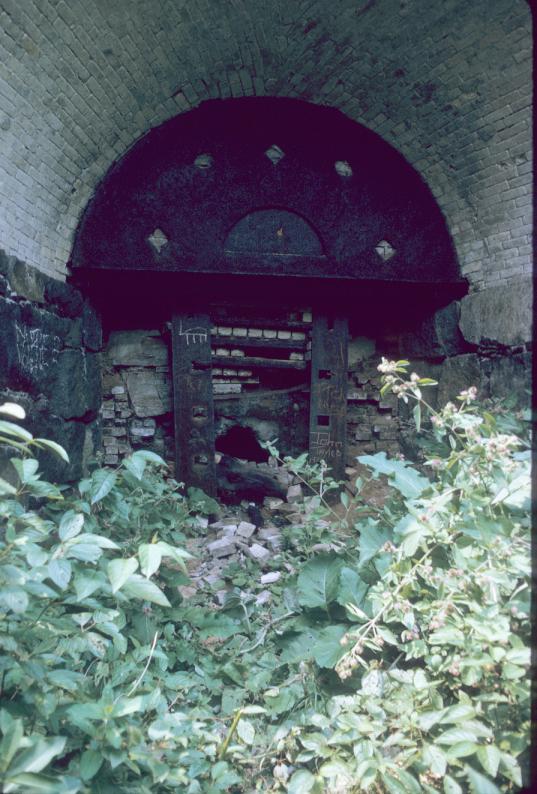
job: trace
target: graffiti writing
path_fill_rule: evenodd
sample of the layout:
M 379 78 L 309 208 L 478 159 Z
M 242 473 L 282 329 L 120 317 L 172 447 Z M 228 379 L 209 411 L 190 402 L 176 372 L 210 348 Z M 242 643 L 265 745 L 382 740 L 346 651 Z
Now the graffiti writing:
M 206 342 L 208 337 L 207 329 L 201 326 L 195 326 L 184 329 L 183 328 L 182 320 L 180 320 L 178 334 L 179 337 L 183 337 L 185 340 L 188 347 L 191 344 L 198 344 Z
M 332 440 L 330 433 L 325 431 L 315 431 L 310 434 L 310 454 L 315 458 L 337 458 L 342 456 L 343 452 L 343 442 Z
M 16 324 L 16 344 L 20 368 L 34 377 L 42 374 L 50 365 L 55 363 L 61 346 L 61 340 L 57 337 L 46 334 L 39 328 L 30 328 Z

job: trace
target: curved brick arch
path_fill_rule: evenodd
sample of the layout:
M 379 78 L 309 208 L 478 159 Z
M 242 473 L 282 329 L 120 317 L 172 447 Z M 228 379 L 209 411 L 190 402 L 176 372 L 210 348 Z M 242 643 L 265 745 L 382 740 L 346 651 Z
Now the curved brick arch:
M 174 271 L 305 275 L 429 284 L 460 283 L 459 269 L 445 220 L 427 186 L 402 156 L 377 135 L 334 109 L 292 99 L 266 97 L 206 102 L 196 109 L 173 118 L 144 136 L 106 175 L 84 213 L 73 250 L 72 267 L 78 271 L 142 270 L 151 273 Z M 255 211 L 271 218 L 263 233 L 266 243 L 270 234 L 272 249 L 253 251 L 254 229 L 242 230 L 242 248 L 249 237 L 250 250 L 227 251 L 228 230 Z M 311 251 L 303 226 L 323 243 Z M 285 208 L 288 219 L 278 221 L 276 207 Z M 295 249 L 285 253 L 287 242 Z
M 0 52 L 7 71 L 0 81 L 0 128 L 2 137 L 0 246 L 51 275 L 63 276 L 80 214 L 110 165 L 149 129 L 208 98 L 259 95 L 290 96 L 338 108 L 394 145 L 422 175 L 438 201 L 454 239 L 463 272 L 477 288 L 515 279 L 530 269 L 530 161 L 531 37 L 529 9 L 523 0 L 454 0 L 428 5 L 390 0 L 380 3 L 345 0 L 290 3 L 244 1 L 236 4 L 99 2 L 61 3 L 3 0 L 1 16 Z

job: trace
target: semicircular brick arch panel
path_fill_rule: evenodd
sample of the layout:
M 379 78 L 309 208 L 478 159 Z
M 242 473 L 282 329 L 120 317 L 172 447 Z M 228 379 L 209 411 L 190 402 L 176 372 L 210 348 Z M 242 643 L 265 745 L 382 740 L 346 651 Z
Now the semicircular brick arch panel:
M 268 98 L 244 98 L 205 103 L 195 110 L 172 119 L 146 135 L 107 175 L 90 203 L 79 228 L 72 259 L 73 270 L 117 270 L 283 274 L 420 283 L 452 283 L 460 281 L 458 265 L 445 220 L 427 185 L 401 155 L 374 133 L 336 111 L 296 100 Z M 198 167 L 200 152 L 211 153 L 210 167 Z M 282 156 L 272 158 L 265 155 L 276 139 Z M 334 167 L 335 161 L 349 163 L 343 177 Z

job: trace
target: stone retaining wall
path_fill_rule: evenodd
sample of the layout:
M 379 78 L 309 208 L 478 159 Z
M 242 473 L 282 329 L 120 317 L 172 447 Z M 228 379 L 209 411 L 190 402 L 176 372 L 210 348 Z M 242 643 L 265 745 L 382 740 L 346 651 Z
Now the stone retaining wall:
M 6 400 L 20 404 L 27 412 L 26 427 L 37 436 L 51 438 L 64 446 L 71 459 L 69 466 L 48 452 L 40 454 L 48 477 L 61 480 L 72 480 L 82 476 L 85 461 L 97 450 L 99 445 L 98 416 L 101 399 L 100 351 L 102 343 L 100 321 L 89 304 L 78 291 L 31 268 L 17 258 L 7 256 L 0 250 L 0 401 Z

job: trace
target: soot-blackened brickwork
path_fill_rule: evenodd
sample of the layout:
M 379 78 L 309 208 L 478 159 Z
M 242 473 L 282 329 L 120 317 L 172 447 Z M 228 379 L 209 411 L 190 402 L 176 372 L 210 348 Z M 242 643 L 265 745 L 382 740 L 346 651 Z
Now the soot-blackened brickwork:
M 159 271 L 245 273 L 285 276 L 309 276 L 444 284 L 460 280 L 454 249 L 443 217 L 428 187 L 400 154 L 372 132 L 334 110 L 292 100 L 251 98 L 207 103 L 151 132 L 118 163 L 106 177 L 84 215 L 73 252 L 72 268 L 100 268 Z M 270 156 L 273 145 L 278 146 L 278 160 Z

